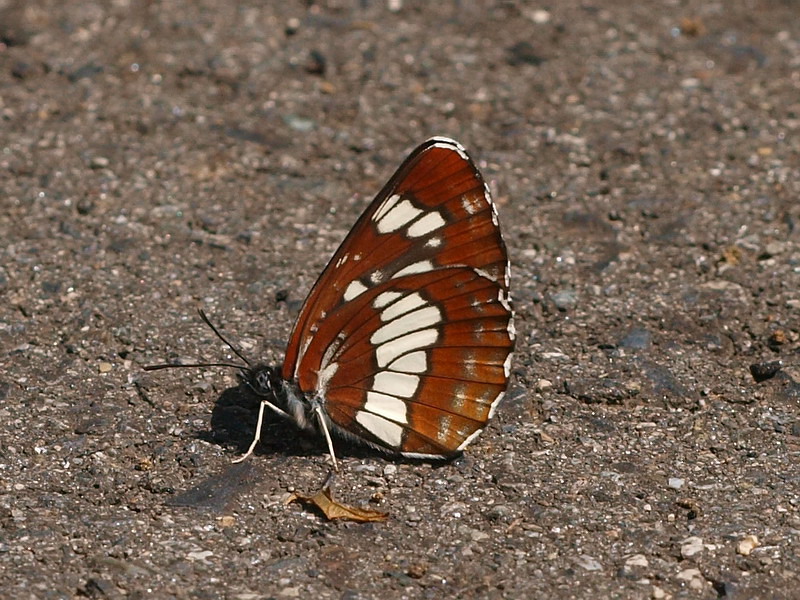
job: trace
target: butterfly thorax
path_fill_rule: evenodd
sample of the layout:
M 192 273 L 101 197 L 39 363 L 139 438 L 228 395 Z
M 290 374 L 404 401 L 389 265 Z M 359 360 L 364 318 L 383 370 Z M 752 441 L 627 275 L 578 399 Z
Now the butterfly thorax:
M 243 374 L 243 379 L 246 385 L 257 395 L 274 404 L 280 409 L 286 412 L 301 429 L 314 429 L 312 416 L 313 406 L 296 384 L 284 380 L 278 367 L 266 365 L 258 365 L 247 370 Z

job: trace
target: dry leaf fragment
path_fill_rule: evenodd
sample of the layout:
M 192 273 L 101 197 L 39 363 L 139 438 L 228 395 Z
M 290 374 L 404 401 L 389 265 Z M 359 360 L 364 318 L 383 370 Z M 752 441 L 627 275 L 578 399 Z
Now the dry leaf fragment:
M 332 491 L 329 484 L 331 480 L 329 477 L 329 481 L 324 485 L 322 489 L 313 495 L 306 495 L 298 493 L 294 493 L 287 499 L 286 504 L 296 501 L 314 505 L 317 508 L 330 520 L 341 519 L 364 523 L 365 522 L 379 522 L 384 521 L 388 518 L 388 514 L 383 512 L 369 509 L 364 509 L 339 503 L 333 497 Z

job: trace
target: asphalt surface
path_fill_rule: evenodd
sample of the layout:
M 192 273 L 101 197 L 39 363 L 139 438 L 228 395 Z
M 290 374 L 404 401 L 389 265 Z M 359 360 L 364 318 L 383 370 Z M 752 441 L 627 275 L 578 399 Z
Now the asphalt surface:
M 4 598 L 800 598 L 800 23 L 796 1 L 666 2 L 355 2 L 56 2 L 0 0 L 0 594 Z M 518 339 L 510 390 L 495 419 L 463 457 L 442 465 L 400 461 L 342 444 L 338 498 L 391 514 L 384 524 L 329 523 L 311 508 L 284 502 L 292 491 L 315 492 L 329 471 L 324 443 L 270 417 L 256 455 L 233 466 L 252 438 L 257 403 L 227 370 L 208 369 L 145 373 L 141 366 L 166 360 L 222 360 L 231 354 L 196 317 L 200 307 L 252 356 L 278 364 L 302 299 L 353 222 L 410 149 L 433 134 L 459 139 L 477 160 L 494 193 L 512 260 Z

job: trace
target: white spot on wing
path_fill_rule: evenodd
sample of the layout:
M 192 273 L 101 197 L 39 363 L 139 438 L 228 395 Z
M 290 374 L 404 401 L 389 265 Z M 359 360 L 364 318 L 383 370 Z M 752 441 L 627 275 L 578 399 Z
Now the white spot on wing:
M 317 391 L 319 394 L 324 396 L 329 381 L 338 369 L 338 364 L 334 361 L 318 373 L 317 386 Z
M 412 310 L 426 305 L 428 303 L 419 295 L 421 294 L 415 292 L 396 302 L 391 306 L 381 312 L 380 317 L 382 321 L 389 321 Z
M 489 412 L 488 419 L 490 419 L 495 415 L 496 410 L 505 394 L 505 392 L 500 392 L 493 402 L 491 404 Z
M 395 300 L 403 295 L 401 292 L 397 292 L 387 291 L 379 294 L 373 302 L 373 306 L 375 309 L 379 309 L 395 301 Z
M 320 363 L 320 370 L 325 370 L 331 362 L 332 359 L 337 350 L 341 347 L 341 344 L 344 338 L 343 334 L 340 333 L 335 339 L 330 342 L 324 353 Z
M 387 341 L 398 337 L 406 333 L 422 329 L 441 322 L 441 312 L 436 306 L 428 306 L 408 313 L 387 323 L 375 331 L 370 338 L 370 342 L 375 345 L 381 344 Z
M 487 184 L 484 182 L 485 192 L 485 197 L 491 208 L 492 212 L 492 221 L 495 226 L 499 227 L 498 217 L 498 213 L 497 208 L 491 197 L 491 195 Z
M 372 434 L 389 446 L 395 448 L 399 448 L 402 441 L 402 426 L 397 424 L 377 415 L 363 411 L 359 411 L 356 415 L 356 421 Z
M 419 219 L 408 228 L 407 232 L 408 236 L 414 238 L 423 236 L 428 234 L 443 226 L 445 221 L 439 212 L 432 212 Z
M 506 310 L 510 312 L 511 308 L 510 304 L 507 299 L 506 295 L 503 289 L 498 290 L 498 300 Z
M 395 273 L 392 277 L 392 279 L 408 275 L 418 274 L 434 270 L 434 266 L 430 259 L 413 263 Z
M 480 203 L 479 199 L 475 196 L 470 196 L 466 194 L 462 196 L 462 207 L 468 215 L 472 215 L 476 213 L 480 210 Z
M 503 365 L 505 377 L 507 378 L 510 376 L 511 370 L 511 366 L 512 356 L 510 353 L 505 360 Z
M 437 440 L 441 443 L 446 443 L 449 437 L 450 432 L 452 427 L 452 417 L 449 415 L 442 415 L 439 420 L 439 426 L 437 430 Z
M 401 196 L 394 194 L 383 202 L 374 215 L 373 218 L 374 221 L 378 221 L 383 218 L 384 214 L 394 206 L 399 200 Z
M 349 301 L 355 298 L 368 289 L 364 284 L 357 280 L 353 280 L 348 286 L 345 291 L 344 296 L 344 301 Z
M 454 412 L 460 412 L 464 405 L 464 403 L 468 398 L 466 391 L 466 386 L 462 383 L 457 384 L 453 391 L 452 400 L 452 407 L 454 410 Z
M 461 158 L 465 160 L 469 160 L 468 156 L 465 149 L 461 144 L 456 141 L 449 138 L 441 137 L 433 138 L 433 140 L 437 140 L 433 145 L 433 147 L 437 147 L 449 149 L 454 150 L 459 154 Z
M 425 351 L 417 351 L 400 357 L 389 365 L 389 369 L 396 372 L 423 373 L 427 370 L 427 356 Z
M 482 431 L 481 428 L 470 435 L 458 446 L 457 450 L 461 451 L 475 439 Z
M 479 276 L 489 280 L 492 281 L 496 281 L 494 277 L 488 272 L 482 269 L 478 268 L 473 268 L 472 270 Z
M 438 237 L 433 237 L 428 240 L 427 240 L 425 244 L 427 247 L 436 248 L 440 247 L 442 244 L 442 239 Z
M 495 204 L 492 199 L 490 191 L 488 185 L 484 181 L 484 195 L 486 200 L 490 206 L 492 211 L 492 221 L 495 226 L 499 226 L 498 221 L 498 213 L 497 208 Z
M 302 344 L 296 360 L 294 374 L 295 380 L 298 376 L 299 372 L 299 368 L 303 358 L 309 346 L 313 339 L 313 335 L 307 335 Z
M 401 455 L 408 458 L 427 460 L 444 460 L 448 456 L 444 455 L 429 454 L 410 452 L 402 452 Z
M 461 362 L 464 373 L 470 376 L 475 376 L 477 366 L 476 361 L 476 356 L 474 351 L 470 349 L 462 351 Z
M 407 423 L 407 409 L 405 401 L 395 397 L 371 391 L 367 395 L 367 401 L 364 406 L 363 410 L 382 416 L 392 421 L 399 423 Z
M 384 215 L 378 220 L 377 229 L 379 233 L 383 234 L 395 231 L 417 217 L 423 210 L 416 208 L 409 200 L 402 200 L 400 203 L 393 207 Z
M 414 394 L 419 384 L 419 377 L 415 375 L 385 371 L 375 375 L 373 383 L 373 391 L 380 392 L 403 398 L 411 398 Z
M 435 343 L 438 337 L 438 330 L 435 328 L 431 328 L 413 332 L 380 345 L 376 351 L 376 359 L 379 367 L 384 368 L 398 357 L 408 352 L 426 347 Z

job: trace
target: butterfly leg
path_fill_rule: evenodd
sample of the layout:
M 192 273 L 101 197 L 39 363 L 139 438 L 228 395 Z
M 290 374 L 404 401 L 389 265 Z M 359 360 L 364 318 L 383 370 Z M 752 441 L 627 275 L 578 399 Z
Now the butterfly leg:
M 273 404 L 262 399 L 260 406 L 254 438 L 247 451 L 244 455 L 232 461 L 234 463 L 238 463 L 242 462 L 252 454 L 261 437 L 261 431 L 265 406 L 270 408 L 279 415 L 287 419 L 291 420 L 291 416 L 287 413 Z
M 321 405 L 317 400 L 312 402 L 313 409 L 317 416 L 320 426 L 320 427 L 324 434 L 327 442 L 334 470 L 337 472 L 339 471 L 338 465 L 335 454 L 332 441 L 325 419 L 324 412 Z

